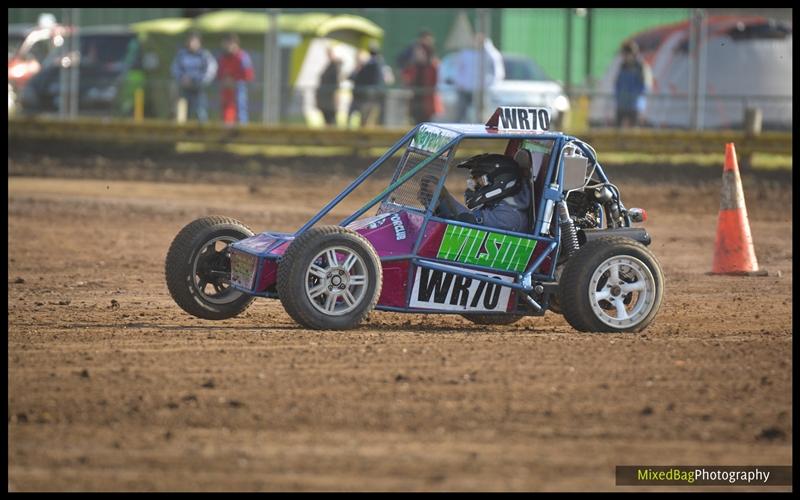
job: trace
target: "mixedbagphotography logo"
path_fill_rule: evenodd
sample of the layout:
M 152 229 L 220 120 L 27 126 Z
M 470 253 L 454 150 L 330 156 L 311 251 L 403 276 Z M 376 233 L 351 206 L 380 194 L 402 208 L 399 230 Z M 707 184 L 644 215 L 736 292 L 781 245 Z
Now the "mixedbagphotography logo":
M 762 465 L 744 466 L 718 466 L 710 465 L 690 466 L 686 465 L 674 466 L 631 465 L 633 466 L 616 466 L 616 485 L 621 486 L 661 485 L 666 486 L 708 486 L 717 485 L 740 486 L 792 486 L 792 466 L 766 466 Z

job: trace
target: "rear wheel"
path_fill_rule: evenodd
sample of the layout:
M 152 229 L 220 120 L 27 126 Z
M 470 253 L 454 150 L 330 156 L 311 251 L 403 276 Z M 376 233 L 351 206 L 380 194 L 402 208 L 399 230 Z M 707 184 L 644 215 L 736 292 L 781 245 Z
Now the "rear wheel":
M 382 269 L 379 258 L 369 241 L 354 231 L 338 226 L 323 226 L 310 229 L 292 242 L 278 265 L 277 291 L 285 310 L 298 323 L 308 328 L 326 330 L 342 330 L 356 328 L 375 306 L 381 291 Z
M 167 285 L 171 296 L 182 309 L 192 315 L 203 319 L 220 320 L 235 317 L 249 307 L 254 298 L 230 287 L 230 257 L 228 246 L 232 243 L 253 235 L 252 231 L 242 223 L 232 218 L 217 216 L 210 216 L 198 219 L 185 226 L 174 239 L 169 249 L 165 263 L 165 273 Z
M 567 261 L 559 285 L 558 301 L 568 322 L 578 331 L 605 332 L 638 332 L 647 327 L 654 319 L 660 307 L 663 297 L 664 276 L 656 257 L 643 245 L 628 238 L 606 237 L 589 242 Z

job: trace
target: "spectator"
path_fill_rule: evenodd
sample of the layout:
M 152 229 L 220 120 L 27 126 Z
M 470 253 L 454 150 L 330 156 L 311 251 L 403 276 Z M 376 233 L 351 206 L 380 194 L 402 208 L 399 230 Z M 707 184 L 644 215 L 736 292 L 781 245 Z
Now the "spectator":
M 400 52 L 396 58 L 396 65 L 402 72 L 410 64 L 413 62 L 415 48 L 421 45 L 429 47 L 435 51 L 434 38 L 430 30 L 423 28 L 420 31 L 416 40 L 407 46 Z
M 248 122 L 248 91 L 247 82 L 252 81 L 254 77 L 253 64 L 247 52 L 240 48 L 238 35 L 229 33 L 223 40 L 223 51 L 218 61 L 219 69 L 217 77 L 221 82 L 221 102 L 223 121 L 227 124 L 238 122 L 244 124 Z
M 369 54 L 367 60 L 354 71 L 350 78 L 353 82 L 353 98 L 348 115 L 348 123 L 351 116 L 357 111 L 360 115 L 362 125 L 379 123 L 382 115 L 382 105 L 385 93 L 386 84 L 391 82 L 393 78 L 390 71 L 385 64 L 376 43 L 372 42 L 369 46 Z
M 188 38 L 185 47 L 179 50 L 172 64 L 171 69 L 172 74 L 179 86 L 179 97 L 186 102 L 188 117 L 197 119 L 202 122 L 207 121 L 207 97 L 204 89 L 213 81 L 217 71 L 217 64 L 215 58 L 206 50 L 202 46 L 200 35 L 196 33 L 191 33 Z
M 480 57 L 484 57 L 483 64 L 483 87 L 486 91 L 494 82 L 505 78 L 505 73 L 503 61 L 501 54 L 494 46 L 490 39 L 485 37 L 484 33 L 475 33 L 475 48 L 462 49 L 456 57 L 456 72 L 458 79 L 455 84 L 458 95 L 458 104 L 457 123 L 465 120 L 469 106 L 473 101 L 474 94 L 482 83 L 478 73 L 481 65 Z
M 337 97 L 337 92 L 341 77 L 341 61 L 332 46 L 327 47 L 327 54 L 329 62 L 325 69 L 321 74 L 316 94 L 316 103 L 322 114 L 327 125 L 336 125 Z
M 114 63 L 114 69 L 119 69 L 120 75 L 118 84 L 120 89 L 116 97 L 116 112 L 121 116 L 130 116 L 135 114 L 135 94 L 138 89 L 144 90 L 144 85 L 145 79 L 142 64 L 142 53 L 139 42 L 136 38 L 132 38 L 128 43 L 124 59 Z
M 651 78 L 649 65 L 639 55 L 638 47 L 635 42 L 631 41 L 622 46 L 622 62 L 615 81 L 616 113 L 616 127 L 628 127 L 637 125 L 646 104 L 646 93 L 650 85 Z
M 441 112 L 441 103 L 436 92 L 439 61 L 435 56 L 433 46 L 420 43 L 414 47 L 413 59 L 405 68 L 402 74 L 405 84 L 411 88 L 413 93 L 410 103 L 410 114 L 415 124 L 430 121 L 434 115 Z

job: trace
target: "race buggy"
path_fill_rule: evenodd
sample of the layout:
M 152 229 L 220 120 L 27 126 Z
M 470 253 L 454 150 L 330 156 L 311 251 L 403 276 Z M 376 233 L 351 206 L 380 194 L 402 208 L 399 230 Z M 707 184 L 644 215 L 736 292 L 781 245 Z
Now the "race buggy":
M 241 314 L 256 297 L 279 299 L 288 314 L 299 324 L 312 329 L 342 330 L 357 327 L 373 309 L 396 312 L 458 314 L 480 325 L 510 325 L 525 316 L 543 316 L 547 310 L 562 315 L 575 330 L 590 332 L 637 332 L 649 326 L 662 303 L 664 278 L 659 262 L 649 249 L 650 235 L 632 223 L 646 220 L 645 210 L 624 207 L 618 188 L 608 180 L 592 146 L 575 137 L 548 130 L 550 119 L 547 108 L 498 108 L 485 125 L 422 123 L 413 128 L 295 233 L 264 232 L 256 234 L 238 220 L 216 216 L 200 218 L 183 228 L 172 243 L 166 259 L 166 281 L 172 297 L 183 310 L 199 318 L 220 320 Z M 516 161 L 532 194 L 528 231 L 513 232 L 437 215 L 435 208 L 461 144 L 498 145 L 500 152 Z M 394 169 L 388 186 L 336 225 L 316 225 L 384 164 Z

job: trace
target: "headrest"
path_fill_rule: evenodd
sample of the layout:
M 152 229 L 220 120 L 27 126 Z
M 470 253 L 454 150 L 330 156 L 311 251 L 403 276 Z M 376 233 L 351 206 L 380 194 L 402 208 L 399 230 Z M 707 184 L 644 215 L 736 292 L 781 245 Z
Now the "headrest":
M 530 152 L 526 149 L 520 148 L 515 154 L 514 159 L 519 165 L 525 177 L 531 177 L 533 172 L 532 171 L 532 157 Z

